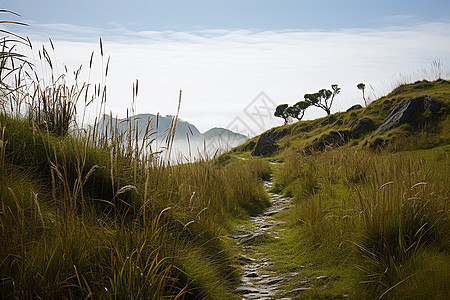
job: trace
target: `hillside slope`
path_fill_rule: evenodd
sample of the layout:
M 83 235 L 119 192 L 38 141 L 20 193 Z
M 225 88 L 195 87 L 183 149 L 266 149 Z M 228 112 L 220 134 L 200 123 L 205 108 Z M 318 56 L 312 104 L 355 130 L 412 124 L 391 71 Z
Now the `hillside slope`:
M 86 136 L 78 131 L 62 136 L 49 132 L 48 127 L 0 110 L 0 240 L 5 242 L 0 243 L 0 299 L 77 299 L 81 298 L 112 299 L 233 299 L 233 286 L 238 283 L 239 274 L 231 247 L 223 238 L 227 224 L 231 218 L 244 218 L 261 212 L 269 203 L 259 178 L 268 176 L 267 162 L 258 161 L 222 166 L 211 160 L 173 166 L 160 160 L 150 151 L 143 151 L 137 138 L 131 132 L 109 139 L 100 133 L 96 136 Z
M 281 153 L 284 149 L 293 148 L 301 151 L 322 150 L 329 147 L 341 146 L 345 144 L 374 149 L 387 146 L 393 141 L 400 138 L 415 135 L 419 132 L 426 132 L 429 136 L 428 143 L 419 145 L 410 145 L 411 148 L 427 148 L 443 144 L 448 144 L 450 140 L 450 121 L 448 117 L 448 108 L 450 104 L 450 81 L 440 79 L 434 82 L 424 81 L 401 85 L 386 96 L 379 99 L 364 108 L 359 108 L 333 114 L 319 119 L 304 121 L 299 121 L 292 124 L 276 127 L 264 132 L 268 137 L 277 142 Z M 435 100 L 441 105 L 435 115 L 426 112 L 413 117 L 414 121 L 385 131 L 376 131 L 396 106 L 408 100 L 429 97 Z M 259 136 L 258 136 L 233 149 L 234 152 L 248 152 L 253 151 Z
M 438 80 L 433 82 L 423 81 L 403 85 L 366 107 L 338 113 L 317 120 L 301 121 L 289 125 L 273 128 L 224 155 L 221 160 L 253 160 L 252 152 L 263 138 L 273 140 L 277 146 L 265 156 L 273 168 L 273 191 L 291 198 L 294 206 L 274 216 L 274 222 L 281 224 L 279 239 L 266 241 L 257 247 L 260 257 L 271 257 L 270 271 L 280 274 L 293 269 L 297 275 L 279 286 L 280 290 L 290 291 L 288 295 L 304 299 L 447 299 L 450 292 L 450 224 L 449 220 L 450 196 L 448 179 L 450 166 L 450 122 L 448 111 L 450 100 L 450 81 Z

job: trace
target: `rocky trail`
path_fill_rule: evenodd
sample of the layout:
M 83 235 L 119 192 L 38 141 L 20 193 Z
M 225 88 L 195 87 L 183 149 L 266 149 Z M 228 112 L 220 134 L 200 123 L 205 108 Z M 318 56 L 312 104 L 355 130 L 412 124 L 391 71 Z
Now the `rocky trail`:
M 269 192 L 272 186 L 272 182 L 265 182 L 264 185 L 267 192 L 269 194 L 272 206 L 261 214 L 255 217 L 251 217 L 250 224 L 237 227 L 233 232 L 235 235 L 228 236 L 235 240 L 238 248 L 241 254 L 238 259 L 244 272 L 240 286 L 236 288 L 236 294 L 240 295 L 243 299 L 290 299 L 289 295 L 301 291 L 282 291 L 280 284 L 297 276 L 296 270 L 287 270 L 282 274 L 271 271 L 269 267 L 272 263 L 271 258 L 261 252 L 261 247 L 257 247 L 267 239 L 277 239 L 281 238 L 280 233 L 282 229 L 278 228 L 282 222 L 273 220 L 273 216 L 281 211 L 289 208 L 292 206 L 290 198 L 283 197 L 280 195 Z M 310 287 L 299 288 L 307 291 Z

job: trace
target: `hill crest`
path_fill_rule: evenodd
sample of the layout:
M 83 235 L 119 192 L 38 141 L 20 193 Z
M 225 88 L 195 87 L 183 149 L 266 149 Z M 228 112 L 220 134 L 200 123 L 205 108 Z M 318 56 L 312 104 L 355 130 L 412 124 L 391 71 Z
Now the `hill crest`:
M 370 103 L 367 107 L 353 107 L 344 112 L 335 113 L 328 116 L 312 120 L 300 121 L 290 124 L 272 128 L 260 135 L 253 138 L 233 149 L 233 152 L 253 152 L 261 136 L 267 137 L 277 143 L 269 157 L 281 152 L 285 149 L 290 148 L 308 153 L 347 145 L 375 149 L 379 147 L 386 147 L 399 138 L 412 137 L 419 132 L 426 132 L 430 138 L 429 143 L 413 147 L 432 147 L 449 143 L 450 121 L 448 117 L 448 108 L 450 104 L 450 81 L 440 79 L 432 82 L 425 80 L 409 84 L 400 85 L 387 95 Z M 412 117 L 412 121 L 405 122 L 391 127 L 387 130 L 377 130 L 392 111 L 408 101 L 417 101 L 414 99 L 431 99 L 434 108 L 422 107 L 423 111 Z

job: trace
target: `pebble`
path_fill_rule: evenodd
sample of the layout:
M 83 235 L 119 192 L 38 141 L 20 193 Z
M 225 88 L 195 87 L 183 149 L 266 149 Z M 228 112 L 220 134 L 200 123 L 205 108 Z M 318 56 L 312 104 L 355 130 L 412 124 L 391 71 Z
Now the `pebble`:
M 237 258 L 239 261 L 248 262 L 253 262 L 257 260 L 252 258 L 251 258 L 245 255 L 241 255 Z
M 304 280 L 299 282 L 301 283 L 299 284 L 308 284 L 312 282 L 308 280 Z
M 273 285 L 280 282 L 284 281 L 286 279 L 283 277 L 274 277 L 276 278 L 272 278 L 265 282 L 269 285 Z
M 280 211 L 276 210 L 274 211 L 269 211 L 264 213 L 263 215 L 266 216 L 271 216 L 276 214 Z
M 235 292 L 238 294 L 246 294 L 259 293 L 260 291 L 259 289 L 251 287 L 245 286 L 240 286 L 235 289 Z
M 265 235 L 262 233 L 256 232 L 258 233 L 254 233 L 242 236 L 241 237 L 239 240 L 239 244 L 247 243 L 256 239 L 261 238 Z
M 288 295 L 302 292 L 306 291 L 311 290 L 311 287 L 300 287 L 302 288 L 297 288 L 295 289 L 284 293 L 283 295 Z
M 253 272 L 246 274 L 245 277 L 251 277 L 252 278 L 259 277 L 259 276 L 256 272 Z

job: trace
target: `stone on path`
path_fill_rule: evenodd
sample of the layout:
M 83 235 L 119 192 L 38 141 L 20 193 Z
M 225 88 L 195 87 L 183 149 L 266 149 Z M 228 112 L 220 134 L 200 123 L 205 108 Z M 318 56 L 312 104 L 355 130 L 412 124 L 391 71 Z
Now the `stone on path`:
M 239 240 L 239 244 L 247 243 L 256 239 L 261 238 L 264 236 L 264 235 L 265 234 L 257 232 L 259 233 L 252 233 L 247 235 L 241 236 Z
M 257 260 L 252 258 L 251 258 L 245 255 L 241 255 L 237 258 L 239 261 L 248 262 L 253 262 Z
M 276 210 L 272 210 L 274 211 L 268 211 L 263 214 L 265 216 L 271 216 L 276 214 L 280 211 Z
M 269 285 L 273 285 L 281 282 L 286 281 L 292 278 L 297 276 L 298 274 L 299 273 L 295 273 L 290 275 L 285 276 L 275 277 L 270 278 L 265 282 Z
M 297 288 L 295 289 L 284 293 L 283 295 L 289 295 L 298 293 L 306 291 L 311 290 L 311 287 L 300 287 L 302 288 Z
M 259 276 L 256 272 L 253 272 L 246 274 L 245 277 L 249 277 L 254 278 L 259 277 Z
M 260 290 L 256 288 L 245 286 L 240 286 L 235 289 L 235 292 L 238 294 L 245 294 L 260 293 Z

